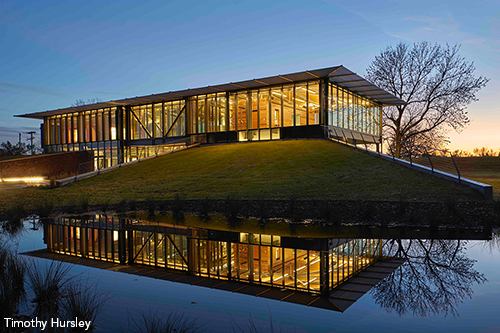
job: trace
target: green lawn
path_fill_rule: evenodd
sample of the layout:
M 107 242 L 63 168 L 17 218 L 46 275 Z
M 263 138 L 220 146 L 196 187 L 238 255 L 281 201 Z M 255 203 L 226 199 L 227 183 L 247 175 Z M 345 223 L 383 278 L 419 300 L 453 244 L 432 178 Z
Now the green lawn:
M 457 157 L 455 160 L 462 175 L 464 177 L 488 184 L 493 186 L 493 195 L 496 200 L 500 200 L 500 157 Z
M 479 193 L 467 187 L 414 171 L 345 146 L 324 140 L 294 140 L 283 141 L 203 146 L 148 160 L 60 188 L 50 189 L 27 188 L 0 191 L 0 207 L 6 208 L 17 202 L 22 202 L 30 209 L 46 201 L 52 202 L 57 206 L 66 206 L 88 197 L 90 204 L 116 203 L 124 199 L 133 200 L 143 200 L 147 198 L 164 199 L 174 198 L 176 194 L 182 194 L 189 199 L 204 198 L 257 198 L 282 199 L 297 198 L 367 200 L 441 201 L 452 196 L 456 201 L 483 199 Z

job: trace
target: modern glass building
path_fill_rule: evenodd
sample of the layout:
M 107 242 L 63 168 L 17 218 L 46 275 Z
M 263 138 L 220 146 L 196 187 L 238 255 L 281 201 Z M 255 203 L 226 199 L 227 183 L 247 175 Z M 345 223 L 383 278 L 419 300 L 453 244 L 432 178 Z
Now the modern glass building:
M 199 88 L 164 93 L 21 115 L 16 116 L 43 119 L 42 130 L 42 142 L 46 153 L 85 150 L 92 150 L 95 161 L 102 167 L 114 165 L 170 149 L 175 145 L 188 145 L 194 143 L 206 143 L 274 140 L 291 138 L 336 137 L 345 140 L 374 143 L 378 143 L 381 135 L 381 115 L 383 106 L 404 104 L 404 102 L 342 66 L 333 67 Z
M 156 268 L 179 271 L 186 274 L 220 280 L 241 282 L 317 294 L 327 295 L 341 284 L 377 261 L 382 257 L 382 243 L 380 239 L 317 238 L 309 239 L 243 232 L 215 230 L 101 215 L 94 215 L 84 219 L 80 218 L 56 218 L 45 225 L 45 239 L 48 251 L 52 252 L 121 264 L 152 266 Z

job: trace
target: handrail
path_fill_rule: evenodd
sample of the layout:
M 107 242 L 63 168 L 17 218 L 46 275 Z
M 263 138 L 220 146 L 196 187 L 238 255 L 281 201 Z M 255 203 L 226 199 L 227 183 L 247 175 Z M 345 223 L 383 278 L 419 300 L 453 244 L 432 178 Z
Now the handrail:
M 78 175 L 89 172 L 97 170 L 100 175 L 101 170 L 117 166 L 121 168 L 122 164 L 128 163 L 120 161 L 117 165 L 109 166 L 104 166 L 104 156 L 96 156 L 90 161 L 82 162 L 78 164 L 75 176 L 75 180 L 77 180 Z M 182 139 L 173 140 L 165 144 L 144 147 L 144 146 L 139 147 L 138 151 L 137 161 L 139 162 L 143 159 L 147 157 L 146 154 L 148 148 L 153 147 L 155 148 L 154 156 L 157 157 L 161 155 L 160 151 L 161 147 L 171 147 L 170 151 L 164 152 L 166 154 L 170 153 L 177 149 L 177 145 L 182 143 L 186 144 L 186 138 L 180 138 Z M 96 159 L 99 163 L 95 164 Z M 92 168 L 88 168 L 89 165 Z
M 458 176 L 459 181 L 461 177 L 460 172 L 457 165 L 456 164 L 454 159 L 453 154 L 450 153 L 450 155 L 452 159 L 454 165 L 456 169 Z
M 438 158 L 441 156 L 439 156 L 428 152 L 436 151 L 440 153 L 442 157 L 447 157 L 451 159 L 452 165 L 448 165 L 451 163 L 445 161 L 441 161 L 441 169 L 452 169 L 456 172 L 459 182 L 461 178 L 460 171 L 456 163 L 454 158 L 453 153 L 448 150 L 431 147 L 422 145 L 414 144 L 410 142 L 396 140 L 391 138 L 382 138 L 388 142 L 388 146 L 391 150 L 391 154 L 395 159 L 395 155 L 389 142 L 390 141 L 401 144 L 401 145 L 406 151 L 411 164 L 414 163 L 412 158 L 419 158 L 424 156 L 422 155 L 427 155 L 427 159 L 429 160 L 429 164 L 432 172 L 436 169 L 435 166 L 436 161 L 432 162 L 431 156 Z M 418 154 L 415 149 L 410 148 L 420 148 L 424 150 L 426 154 Z M 404 156 L 398 157 L 404 159 Z
M 431 166 L 432 172 L 434 172 L 434 169 L 432 161 L 430 157 L 430 155 L 427 151 L 427 148 L 424 147 L 424 149 L 429 160 L 429 162 Z
M 391 156 L 393 160 L 400 159 L 408 159 L 409 165 L 420 164 L 424 165 L 428 163 L 428 166 L 432 173 L 439 169 L 439 170 L 451 173 L 456 173 L 459 182 L 461 179 L 460 171 L 452 153 L 447 150 L 426 146 L 379 136 L 348 129 L 342 129 L 335 126 L 330 126 L 322 125 L 326 137 L 330 139 L 361 150 L 364 150 L 356 145 L 358 144 L 354 134 L 360 137 L 363 142 L 366 151 L 371 150 L 368 146 L 373 147 L 373 144 L 381 145 L 381 149 L 376 151 L 380 155 L 384 143 L 388 150 L 387 154 Z M 401 150 L 402 156 L 396 157 L 396 153 L 393 146 L 397 144 L 401 145 Z M 350 139 L 346 135 L 346 131 L 350 131 Z M 426 157 L 425 161 L 420 158 Z M 348 142 L 352 139 L 352 144 Z M 444 157 L 448 158 L 448 160 L 442 158 Z

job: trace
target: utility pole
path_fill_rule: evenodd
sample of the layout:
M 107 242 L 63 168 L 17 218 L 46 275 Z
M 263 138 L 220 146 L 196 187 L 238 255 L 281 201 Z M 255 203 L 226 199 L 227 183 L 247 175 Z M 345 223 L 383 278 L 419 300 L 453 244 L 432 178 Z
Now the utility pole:
M 34 134 L 37 132 L 35 131 L 29 131 L 31 132 L 27 132 L 26 134 L 30 134 L 30 143 L 31 141 L 30 145 L 31 155 L 34 155 L 34 144 L 33 146 Z

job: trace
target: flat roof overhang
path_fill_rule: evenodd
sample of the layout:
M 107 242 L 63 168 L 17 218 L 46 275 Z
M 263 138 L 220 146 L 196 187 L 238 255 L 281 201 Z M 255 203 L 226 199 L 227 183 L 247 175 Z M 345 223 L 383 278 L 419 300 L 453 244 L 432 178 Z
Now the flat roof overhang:
M 106 108 L 129 105 L 132 106 L 176 100 L 197 95 L 253 89 L 308 80 L 328 78 L 331 82 L 348 89 L 360 95 L 368 98 L 385 106 L 398 105 L 406 104 L 407 103 L 373 84 L 360 76 L 341 65 L 339 66 L 280 75 L 269 77 L 237 82 L 233 82 L 212 86 L 182 90 L 123 99 L 78 106 L 18 115 L 16 117 L 39 119 L 49 116 Z
M 131 265 L 123 265 L 112 262 L 50 252 L 45 249 L 21 253 L 28 256 L 53 260 L 79 265 L 163 280 L 178 283 L 192 285 L 264 298 L 334 311 L 344 312 L 360 298 L 386 277 L 399 268 L 406 260 L 393 257 L 385 257 L 358 272 L 341 285 L 330 291 L 329 296 L 322 296 L 318 293 L 296 290 L 240 281 L 219 279 L 187 274 L 188 272 L 166 268 L 159 268 L 139 264 Z

